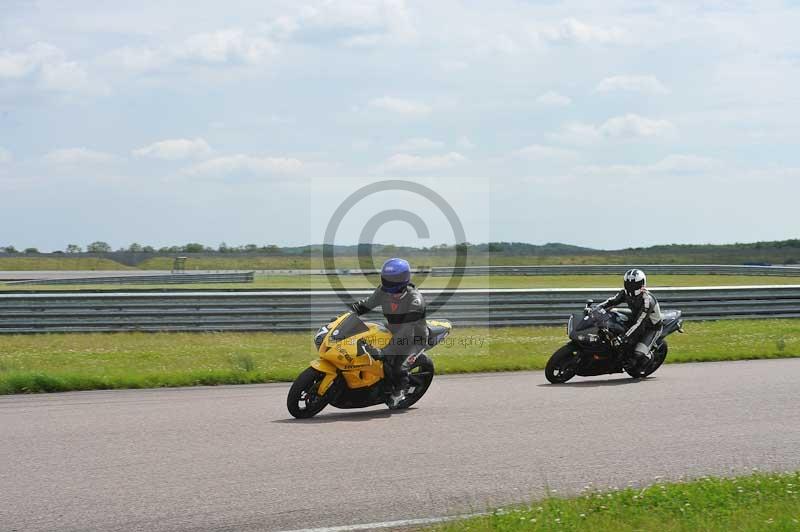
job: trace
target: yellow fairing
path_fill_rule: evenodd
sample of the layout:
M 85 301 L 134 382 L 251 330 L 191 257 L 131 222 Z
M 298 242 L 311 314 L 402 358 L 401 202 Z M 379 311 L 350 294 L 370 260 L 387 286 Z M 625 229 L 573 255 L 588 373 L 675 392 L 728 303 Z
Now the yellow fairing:
M 311 362 L 310 366 L 321 372 L 325 373 L 325 376 L 319 385 L 317 392 L 320 395 L 324 395 L 337 376 L 337 367 L 326 360 L 320 359 Z
M 341 373 L 348 388 L 354 389 L 370 387 L 384 378 L 383 363 L 366 354 L 358 354 L 357 346 L 360 339 L 371 345 L 380 348 L 388 346 L 392 336 L 390 332 L 380 324 L 369 322 L 364 322 L 369 330 L 341 341 L 334 341 L 329 333 L 320 346 L 319 353 L 320 359 L 310 364 L 316 369 L 326 374 L 319 386 L 317 393 L 323 396 L 335 379 L 337 373 Z M 344 314 L 328 325 L 329 331 L 334 331 L 338 326 L 349 314 Z

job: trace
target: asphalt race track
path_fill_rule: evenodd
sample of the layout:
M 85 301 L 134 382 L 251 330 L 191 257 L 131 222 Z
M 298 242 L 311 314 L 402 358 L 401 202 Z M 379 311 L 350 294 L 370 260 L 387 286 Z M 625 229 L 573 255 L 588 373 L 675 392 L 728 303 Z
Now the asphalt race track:
M 501 373 L 437 378 L 428 395 L 413 410 L 394 414 L 381 407 L 359 411 L 325 410 L 317 419 L 301 422 L 287 419 L 285 384 L 204 388 L 90 392 L 0 397 L 0 530 L 97 530 L 199 530 L 284 530 L 379 522 L 473 512 L 542 495 L 547 488 L 562 494 L 575 493 L 590 483 L 599 488 L 651 483 L 654 479 L 749 472 L 753 468 L 779 471 L 800 469 L 800 359 L 674 365 L 663 367 L 653 378 L 639 382 L 623 377 L 580 379 L 563 386 L 546 385 L 542 372 Z

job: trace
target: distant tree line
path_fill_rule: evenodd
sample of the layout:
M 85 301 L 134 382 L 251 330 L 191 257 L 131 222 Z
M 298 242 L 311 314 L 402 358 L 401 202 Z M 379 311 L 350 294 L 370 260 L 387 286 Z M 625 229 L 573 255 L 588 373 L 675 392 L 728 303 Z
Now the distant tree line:
M 134 253 L 246 253 L 255 253 L 276 254 L 280 253 L 282 248 L 273 244 L 264 245 L 250 244 L 235 246 L 231 246 L 222 241 L 217 248 L 198 243 L 189 243 L 182 245 L 165 246 L 157 248 L 153 246 L 133 243 L 128 246 L 115 249 L 105 241 L 94 241 L 84 247 L 77 244 L 69 244 L 62 250 L 55 250 L 51 253 L 75 254 L 82 253 L 90 253 L 97 254 L 117 252 Z M 14 253 L 37 254 L 41 252 L 36 248 L 30 247 L 20 250 L 12 245 L 0 246 L 0 253 L 14 254 Z
M 518 242 L 493 242 L 474 244 L 467 242 L 456 244 L 439 244 L 428 247 L 417 247 L 380 244 L 333 245 L 335 253 L 343 255 L 361 256 L 366 254 L 387 256 L 394 255 L 446 255 L 461 251 L 509 256 L 567 256 L 609 253 L 664 253 L 669 254 L 717 251 L 787 249 L 800 249 L 800 238 L 780 241 L 726 244 L 673 244 L 627 248 L 620 250 L 600 250 L 560 243 L 549 243 L 540 245 Z M 57 250 L 51 253 L 64 254 L 144 253 L 151 254 L 176 254 L 185 253 L 202 254 L 247 253 L 267 255 L 309 255 L 320 254 L 328 245 L 314 245 L 283 247 L 272 244 L 261 245 L 249 244 L 234 246 L 223 242 L 214 247 L 195 242 L 179 245 L 157 247 L 135 243 L 115 249 L 105 241 L 94 241 L 84 246 L 69 243 L 63 250 Z M 12 245 L 0 246 L 0 254 L 39 254 L 38 248 L 28 247 L 20 250 Z

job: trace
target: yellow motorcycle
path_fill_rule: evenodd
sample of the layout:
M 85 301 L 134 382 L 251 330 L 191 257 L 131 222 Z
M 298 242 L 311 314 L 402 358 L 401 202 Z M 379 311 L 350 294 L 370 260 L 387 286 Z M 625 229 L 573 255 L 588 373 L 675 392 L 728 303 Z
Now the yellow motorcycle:
M 297 418 L 310 418 L 324 409 L 328 404 L 341 409 L 362 408 L 384 403 L 391 390 L 391 386 L 384 377 L 384 363 L 374 358 L 362 347 L 362 342 L 378 348 L 387 347 L 393 335 L 385 326 L 379 323 L 362 321 L 356 314 L 349 312 L 340 316 L 318 330 L 314 339 L 320 358 L 311 362 L 310 366 L 299 375 L 291 386 L 287 399 L 287 407 L 291 415 Z M 410 368 L 409 387 L 403 400 L 394 408 L 405 409 L 417 402 L 426 392 L 434 378 L 434 365 L 423 348 L 419 353 L 409 356 L 408 363 Z M 426 348 L 432 348 L 446 338 L 452 329 L 451 322 L 444 320 L 428 320 L 428 339 Z

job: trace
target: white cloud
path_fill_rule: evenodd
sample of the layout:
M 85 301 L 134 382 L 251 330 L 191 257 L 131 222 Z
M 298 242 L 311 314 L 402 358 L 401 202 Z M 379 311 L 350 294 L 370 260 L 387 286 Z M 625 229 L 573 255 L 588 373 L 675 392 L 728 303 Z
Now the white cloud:
M 12 161 L 13 159 L 12 153 L 8 150 L 2 147 L 0 147 L 0 164 L 8 163 Z
M 298 172 L 304 165 L 299 159 L 284 157 L 258 157 L 241 154 L 236 155 L 219 157 L 196 164 L 184 170 L 184 174 L 195 176 L 223 177 L 235 174 L 244 175 L 284 175 Z
M 573 159 L 578 155 L 573 150 L 537 144 L 532 144 L 514 152 L 515 155 L 526 159 L 537 160 L 566 160 Z
M 269 40 L 262 37 L 249 35 L 241 29 L 229 29 L 208 33 L 197 34 L 190 37 L 181 45 L 174 50 L 175 55 L 183 59 L 199 61 L 209 63 L 235 63 L 258 64 L 275 53 L 275 45 Z
M 175 160 L 191 158 L 200 158 L 205 157 L 211 154 L 212 150 L 208 143 L 203 138 L 197 138 L 193 139 L 169 139 L 157 142 L 133 151 L 134 156 L 170 160 Z
M 670 91 L 658 78 L 652 75 L 622 75 L 604 78 L 596 87 L 596 92 L 608 92 L 617 91 L 640 92 L 650 94 L 668 94 Z
M 51 91 L 70 92 L 103 92 L 107 90 L 103 84 L 92 82 L 84 66 L 77 62 L 68 60 L 64 51 L 53 45 L 43 42 L 38 42 L 19 52 L 0 51 L 0 79 L 27 81 L 33 84 L 35 88 Z
M 280 16 L 267 26 L 271 33 L 284 39 L 292 37 L 318 43 L 331 39 L 346 47 L 375 47 L 383 45 L 403 45 L 413 42 L 418 35 L 404 0 L 379 0 L 367 2 L 324 2 L 313 5 L 302 6 L 297 16 Z
M 561 143 L 581 145 L 585 145 L 594 143 L 602 139 L 602 137 L 597 127 L 591 124 L 575 123 L 567 123 L 557 132 L 547 134 L 547 138 L 552 141 Z
M 416 137 L 407 139 L 394 147 L 394 150 L 400 152 L 411 152 L 426 151 L 440 149 L 444 146 L 444 143 L 440 141 L 422 137 Z
M 408 154 L 396 154 L 391 156 L 383 165 L 383 169 L 390 172 L 420 172 L 441 170 L 453 167 L 466 162 L 468 159 L 458 152 L 450 152 L 442 155 L 420 156 Z
M 456 141 L 456 145 L 460 148 L 464 150 L 471 150 L 477 147 L 471 140 L 471 139 L 466 136 L 462 136 Z
M 572 100 L 568 97 L 554 91 L 548 91 L 537 98 L 537 103 L 548 106 L 558 107 L 567 106 L 571 104 Z
M 431 113 L 431 108 L 427 105 L 415 101 L 392 97 L 385 96 L 385 97 L 376 98 L 371 100 L 368 105 L 372 108 L 399 114 L 410 116 L 423 116 Z
M 133 72 L 143 72 L 167 68 L 175 63 L 196 63 L 212 65 L 258 65 L 264 63 L 277 53 L 277 48 L 273 41 L 264 36 L 251 33 L 239 28 L 233 28 L 211 32 L 194 34 L 177 43 L 154 47 L 124 47 L 113 50 L 105 56 L 105 63 L 113 67 L 117 67 Z
M 110 51 L 105 58 L 105 62 L 112 66 L 120 68 L 127 71 L 137 72 L 141 72 L 153 70 L 160 68 L 170 63 L 173 59 L 169 53 L 165 50 L 159 50 L 148 48 L 125 47 Z
M 666 120 L 651 119 L 634 114 L 627 114 L 622 116 L 611 118 L 600 126 L 600 132 L 605 136 L 613 138 L 638 138 L 661 137 L 668 136 L 674 132 L 675 128 L 673 124 Z
M 720 167 L 721 163 L 719 160 L 712 158 L 687 154 L 674 154 L 668 156 L 651 166 L 652 171 L 668 173 L 700 173 L 712 170 Z
M 672 136 L 676 130 L 675 126 L 667 120 L 653 119 L 634 114 L 628 114 L 611 118 L 599 126 L 581 123 L 569 123 L 562 127 L 560 131 L 548 134 L 547 138 L 555 142 L 582 145 L 592 144 L 604 139 L 626 140 L 664 138 Z
M 60 49 L 47 43 L 40 42 L 29 46 L 27 50 L 20 52 L 15 52 L 3 51 L 0 55 L 0 77 L 8 79 L 19 79 L 27 76 L 33 73 L 44 64 L 56 62 L 63 60 L 64 54 Z
M 579 173 L 597 175 L 612 178 L 620 177 L 625 178 L 631 177 L 695 175 L 705 174 L 723 168 L 723 163 L 717 159 L 689 154 L 672 154 L 654 163 L 639 165 L 622 164 L 606 165 L 595 165 L 585 166 L 578 169 Z
M 588 24 L 573 18 L 568 18 L 562 20 L 558 26 L 545 29 L 541 33 L 544 38 L 553 42 L 576 43 L 598 43 L 602 44 L 619 43 L 625 41 L 625 34 L 621 29 L 614 27 L 607 28 Z
M 88 149 L 83 147 L 59 149 L 50 152 L 44 156 L 45 161 L 52 164 L 65 165 L 80 165 L 107 164 L 119 159 L 113 154 Z

